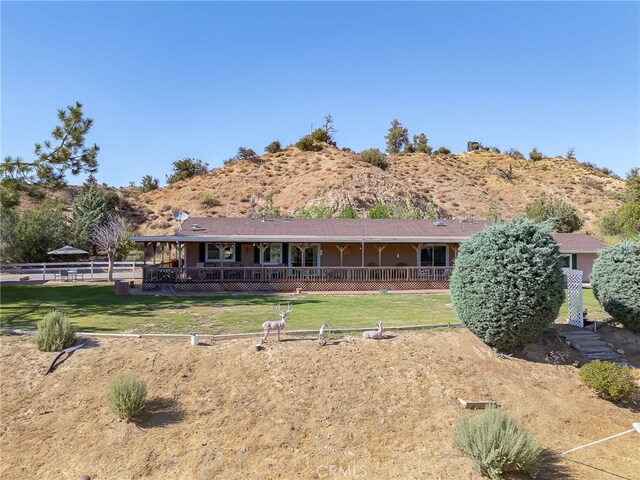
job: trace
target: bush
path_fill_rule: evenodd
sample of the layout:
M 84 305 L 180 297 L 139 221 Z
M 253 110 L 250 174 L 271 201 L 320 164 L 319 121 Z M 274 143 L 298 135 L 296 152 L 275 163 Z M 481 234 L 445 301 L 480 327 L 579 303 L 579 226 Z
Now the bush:
M 383 169 L 381 170 L 386 170 L 389 166 L 388 162 L 385 155 L 377 148 L 372 148 L 360 152 L 361 160 L 374 166 Z
M 389 208 L 386 204 L 378 202 L 373 208 L 367 211 L 367 217 L 370 219 L 387 219 L 391 218 L 391 213 Z
M 173 172 L 167 176 L 167 183 L 170 184 L 193 177 L 193 176 L 206 174 L 208 170 L 208 164 L 198 159 L 185 158 L 172 163 Z
M 220 203 L 212 194 L 208 193 L 203 193 L 200 197 L 200 202 L 202 207 L 207 208 L 212 208 L 220 205 Z
M 605 310 L 616 320 L 635 333 L 640 333 L 640 242 L 623 242 L 599 252 L 598 256 L 594 262 L 590 278 L 594 295 Z
M 316 129 L 310 134 L 311 138 L 314 142 L 323 143 L 328 143 L 331 141 L 331 137 L 329 133 L 325 130 L 320 128 Z
M 529 160 L 532 161 L 539 161 L 543 159 L 544 158 L 542 153 L 538 151 L 536 147 L 535 147 L 530 151 L 529 156 Z
M 620 207 L 604 216 L 602 220 L 602 230 L 604 234 L 609 235 L 617 236 L 628 239 L 640 238 L 640 202 L 631 201 L 624 204 Z
M 476 470 L 483 475 L 488 476 L 492 479 L 503 479 L 505 474 L 522 473 L 533 475 L 537 473 L 541 460 L 542 450 L 533 436 L 521 428 L 517 422 L 507 414 L 495 408 L 488 408 L 480 415 L 473 417 L 462 417 L 456 427 L 454 445 L 461 451 L 470 457 Z
M 43 320 L 37 322 L 37 331 L 33 339 L 33 341 L 39 350 L 45 352 L 51 352 L 60 351 L 72 345 L 75 340 L 75 332 L 73 328 L 63 312 L 52 310 L 45 315 Z
M 270 153 L 276 153 L 282 151 L 281 144 L 278 140 L 275 140 L 265 147 L 265 152 Z
M 515 159 L 521 160 L 525 160 L 524 156 L 519 150 L 514 148 L 511 148 L 505 152 L 505 154 Z
M 564 298 L 564 279 L 558 245 L 545 225 L 536 224 L 529 220 L 516 220 L 489 226 L 462 243 L 457 256 L 451 282 L 452 300 L 458 317 L 464 325 L 484 342 L 499 350 L 517 347 L 533 340 L 556 318 Z
M 630 397 L 637 392 L 638 388 L 632 377 L 630 368 L 607 361 L 596 360 L 588 363 L 582 366 L 579 371 L 580 378 L 583 383 L 594 390 L 601 396 L 607 399 L 616 400 L 621 400 Z
M 568 233 L 574 232 L 578 230 L 582 227 L 583 223 L 576 213 L 575 208 L 571 205 L 563 201 L 543 194 L 541 196 L 526 207 L 526 216 L 532 220 L 539 223 L 549 220 L 553 222 L 553 229 L 555 232 Z
M 433 153 L 436 155 L 447 155 L 451 154 L 451 151 L 445 147 L 440 147 Z
M 257 159 L 257 157 L 256 152 L 249 148 L 241 147 L 239 147 L 235 158 L 238 160 L 246 160 L 253 161 Z
M 159 182 L 157 178 L 154 178 L 150 175 L 145 175 L 142 179 L 139 189 L 141 193 L 145 193 L 149 191 L 154 190 L 159 188 Z
M 144 406 L 147 390 L 145 381 L 140 378 L 133 372 L 126 372 L 114 378 L 109 386 L 108 401 L 110 407 L 115 414 L 122 419 L 129 421 L 137 417 Z
M 324 145 L 315 143 L 310 134 L 301 138 L 295 145 L 299 149 L 302 151 L 321 151 Z
M 341 210 L 338 215 L 338 218 L 349 219 L 353 219 L 358 218 L 358 216 L 357 212 L 351 204 L 346 204 Z

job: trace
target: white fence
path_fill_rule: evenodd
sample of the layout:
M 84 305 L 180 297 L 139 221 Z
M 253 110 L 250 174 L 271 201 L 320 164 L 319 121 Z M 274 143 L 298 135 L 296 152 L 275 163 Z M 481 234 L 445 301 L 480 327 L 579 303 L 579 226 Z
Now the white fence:
M 92 261 L 90 262 L 55 262 L 33 263 L 0 264 L 0 274 L 4 277 L 12 276 L 18 281 L 19 277 L 28 277 L 32 280 L 45 280 L 58 278 L 62 272 L 67 272 L 72 269 L 85 280 L 106 280 L 108 271 L 108 262 L 104 261 Z M 142 278 L 142 270 L 143 262 L 127 261 L 114 262 L 114 276 L 120 279 L 124 278 L 137 279 Z

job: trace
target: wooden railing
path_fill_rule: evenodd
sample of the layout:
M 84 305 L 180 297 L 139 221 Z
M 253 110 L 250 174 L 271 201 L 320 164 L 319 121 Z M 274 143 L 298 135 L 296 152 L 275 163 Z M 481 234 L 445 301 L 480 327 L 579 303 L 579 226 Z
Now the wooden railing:
M 181 283 L 234 282 L 260 282 L 264 283 L 275 282 L 337 282 L 341 281 L 350 282 L 391 281 L 395 282 L 408 281 L 448 281 L 453 267 L 447 267 L 203 267 L 188 267 L 172 268 L 154 267 L 143 267 L 143 283 L 167 283 L 174 284 Z

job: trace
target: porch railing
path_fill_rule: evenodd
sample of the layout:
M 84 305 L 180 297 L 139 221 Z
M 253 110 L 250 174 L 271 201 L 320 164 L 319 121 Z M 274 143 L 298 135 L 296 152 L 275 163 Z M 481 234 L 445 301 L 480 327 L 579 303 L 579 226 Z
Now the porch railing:
M 275 282 L 337 282 L 341 281 L 350 282 L 388 281 L 392 282 L 413 281 L 448 281 L 453 268 L 449 267 L 284 267 L 278 267 L 149 267 L 143 267 L 143 283 L 168 283 L 172 284 L 183 283 L 234 282 L 260 282 L 264 283 Z

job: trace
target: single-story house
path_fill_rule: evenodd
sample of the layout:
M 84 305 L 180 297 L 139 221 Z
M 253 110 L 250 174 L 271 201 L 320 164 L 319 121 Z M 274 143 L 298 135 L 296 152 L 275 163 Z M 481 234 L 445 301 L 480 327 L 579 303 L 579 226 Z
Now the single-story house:
M 159 255 L 162 261 L 144 266 L 143 290 L 192 291 L 239 291 L 352 290 L 400 290 L 448 288 L 450 275 L 461 243 L 484 228 L 488 222 L 457 220 L 302 219 L 200 218 L 190 217 L 183 222 L 174 235 L 138 236 L 131 239 L 153 249 L 155 260 Z M 568 268 L 583 270 L 583 280 L 587 282 L 597 251 L 607 245 L 586 233 L 554 234 Z

